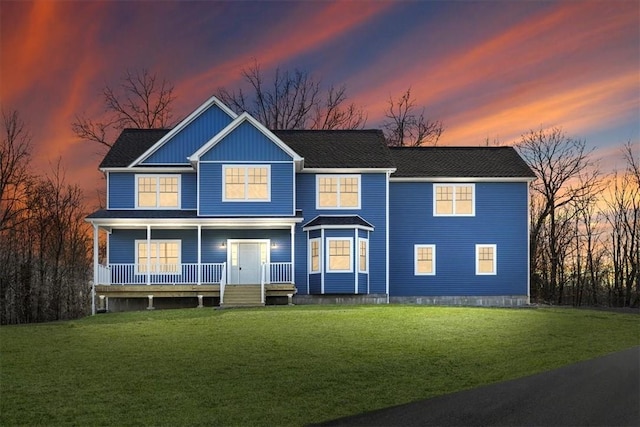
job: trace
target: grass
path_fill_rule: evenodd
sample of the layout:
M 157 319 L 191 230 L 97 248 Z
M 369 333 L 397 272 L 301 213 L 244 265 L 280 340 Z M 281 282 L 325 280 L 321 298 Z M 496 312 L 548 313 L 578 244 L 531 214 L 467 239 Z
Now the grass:
M 304 306 L 229 310 L 194 309 L 108 314 L 74 321 L 0 328 L 0 425 L 303 425 L 536 373 L 640 344 L 639 315 L 568 309 L 498 309 L 403 306 Z

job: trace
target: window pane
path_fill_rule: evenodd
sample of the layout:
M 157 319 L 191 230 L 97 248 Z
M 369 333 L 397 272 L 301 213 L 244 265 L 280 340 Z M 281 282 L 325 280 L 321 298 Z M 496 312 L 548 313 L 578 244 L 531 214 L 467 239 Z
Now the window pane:
M 472 200 L 473 198 L 473 191 L 471 186 L 457 186 L 456 189 L 456 214 L 472 214 L 473 204 Z
M 225 168 L 225 199 L 244 199 L 245 197 L 244 190 L 245 192 L 245 185 L 244 181 L 245 177 L 245 168 Z
M 312 272 L 316 272 L 320 270 L 319 259 L 319 242 L 316 240 L 312 241 L 311 242 L 311 270 Z
M 337 207 L 337 178 L 320 178 L 318 186 L 319 192 L 319 206 L 324 207 Z
M 329 243 L 329 270 L 351 270 L 351 246 L 351 242 L 347 240 L 331 240 Z
M 360 240 L 359 258 L 360 262 L 359 269 L 361 271 L 367 271 L 367 241 L 363 240 Z
M 358 179 L 354 177 L 349 177 L 347 178 L 340 178 L 340 207 L 358 207 Z
M 417 267 L 418 273 L 428 274 L 433 272 L 433 248 L 429 247 L 419 247 L 417 250 Z
M 493 247 L 480 247 L 478 250 L 478 273 L 494 273 L 494 252 Z
M 178 177 L 159 177 L 159 207 L 178 207 Z
M 138 207 L 156 207 L 157 203 L 156 194 L 157 196 L 156 187 L 157 182 L 155 177 L 138 177 Z
M 437 186 L 436 189 L 436 214 L 453 214 L 453 187 L 449 186 Z

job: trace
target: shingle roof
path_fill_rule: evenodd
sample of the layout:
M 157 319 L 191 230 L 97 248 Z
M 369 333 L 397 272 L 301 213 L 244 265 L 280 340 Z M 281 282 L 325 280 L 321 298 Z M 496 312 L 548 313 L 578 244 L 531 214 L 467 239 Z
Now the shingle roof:
M 381 130 L 272 130 L 274 134 L 301 156 L 304 157 L 304 168 L 391 168 L 395 167 Z
M 117 167 L 126 167 L 170 131 L 170 129 L 132 129 L 128 128 L 123 130 L 120 135 L 102 161 L 99 166 L 100 168 Z
M 454 177 L 485 178 L 497 177 L 534 178 L 535 174 L 512 147 L 392 147 L 390 151 L 398 170 L 391 177 Z
M 322 226 L 329 225 L 327 226 L 336 225 L 341 226 L 345 225 L 350 226 L 362 226 L 367 227 L 373 229 L 374 227 L 368 222 L 362 218 L 358 215 L 346 215 L 344 216 L 318 216 L 311 221 L 304 225 L 303 228 Z

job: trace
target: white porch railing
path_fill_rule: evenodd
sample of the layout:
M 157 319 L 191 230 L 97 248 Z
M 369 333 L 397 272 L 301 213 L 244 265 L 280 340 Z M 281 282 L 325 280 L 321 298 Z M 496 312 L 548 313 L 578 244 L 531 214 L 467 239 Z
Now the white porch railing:
M 268 263 L 269 273 L 269 279 L 267 283 L 275 284 L 282 283 L 293 283 L 292 276 L 292 262 L 279 262 L 275 263 Z
M 98 284 L 105 285 L 159 284 L 219 284 L 223 275 L 224 263 L 206 263 L 202 264 L 192 263 L 184 264 L 152 265 L 148 274 L 146 264 L 110 264 L 106 266 L 99 265 L 98 269 Z

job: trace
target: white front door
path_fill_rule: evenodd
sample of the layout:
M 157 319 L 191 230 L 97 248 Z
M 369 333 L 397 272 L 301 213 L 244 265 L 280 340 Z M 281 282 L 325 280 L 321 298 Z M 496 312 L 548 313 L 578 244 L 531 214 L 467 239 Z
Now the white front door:
M 230 258 L 229 263 L 230 267 L 228 281 L 229 284 L 258 284 L 261 282 L 260 277 L 261 267 L 262 263 L 267 262 L 266 258 L 267 254 L 267 242 L 250 242 L 232 242 L 230 245 Z

